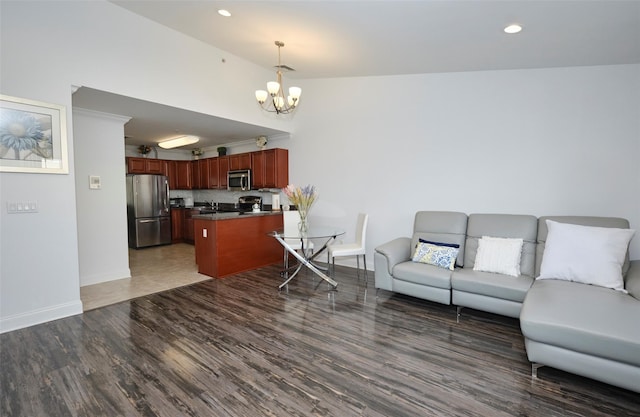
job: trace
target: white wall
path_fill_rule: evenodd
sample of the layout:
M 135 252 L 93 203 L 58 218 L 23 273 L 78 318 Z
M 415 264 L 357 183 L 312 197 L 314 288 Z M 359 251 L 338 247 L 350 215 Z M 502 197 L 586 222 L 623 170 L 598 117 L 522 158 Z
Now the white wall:
M 311 183 L 319 187 L 320 199 L 310 213 L 311 221 L 339 224 L 352 230 L 344 241 L 355 239 L 353 229 L 358 211 L 369 212 L 368 261 L 373 262 L 373 247 L 399 236 L 410 236 L 415 212 L 419 210 L 446 210 L 544 215 L 588 215 L 625 217 L 639 231 L 631 245 L 631 258 L 640 259 L 640 87 L 640 65 L 611 66 L 418 75 L 408 76 L 313 80 L 302 83 L 304 97 L 296 116 L 297 130 L 290 143 L 290 181 L 300 185 Z
M 75 108 L 73 112 L 73 122 L 75 153 L 75 172 L 80 286 L 89 285 L 111 280 L 130 277 L 128 253 L 127 217 L 126 206 L 124 127 L 129 118 Z M 101 181 L 101 189 L 89 189 L 89 176 L 99 176 Z
M 263 114 L 253 102 L 255 86 L 262 85 L 274 73 L 151 22 L 106 1 L 75 2 L 61 1 L 1 1 L 0 6 L 0 86 L 2 94 L 63 105 L 67 108 L 70 175 L 0 174 L 0 251 L 0 331 L 6 331 L 81 312 L 79 267 L 95 270 L 97 266 L 79 260 L 75 186 L 76 178 L 74 159 L 75 148 L 72 115 L 72 86 L 84 86 L 248 123 L 288 131 L 291 124 Z M 39 214 L 8 215 L 5 209 L 7 201 L 38 200 Z M 121 160 L 104 160 L 105 165 L 113 164 L 113 169 L 121 169 Z M 82 237 L 91 232 L 81 231 Z
M 84 182 L 74 164 L 76 134 L 72 131 L 71 86 L 84 86 L 293 133 L 284 147 L 290 150 L 290 182 L 317 184 L 321 197 L 310 219 L 351 229 L 345 240 L 351 240 L 357 211 L 369 212 L 368 262 L 372 264 L 373 247 L 397 236 L 410 234 L 415 210 L 434 209 L 486 212 L 620 216 L 630 219 L 633 227 L 640 227 L 640 65 L 319 80 L 302 81 L 303 96 L 299 112 L 290 120 L 278 120 L 260 111 L 253 101 L 253 90 L 272 77 L 273 73 L 139 17 L 105 1 L 79 2 L 0 2 L 0 86 L 2 94 L 61 104 L 68 109 L 70 175 L 0 174 L 0 209 L 12 200 L 38 200 L 40 210 L 38 214 L 12 215 L 0 210 L 0 332 L 80 312 L 79 285 L 79 258 L 75 184 Z M 632 242 L 632 258 L 640 259 L 640 236 Z M 104 161 L 119 170 L 123 161 Z

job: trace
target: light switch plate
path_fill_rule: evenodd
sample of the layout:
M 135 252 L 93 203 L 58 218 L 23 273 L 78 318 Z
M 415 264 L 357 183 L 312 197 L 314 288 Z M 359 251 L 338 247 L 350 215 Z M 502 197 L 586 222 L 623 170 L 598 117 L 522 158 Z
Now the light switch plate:
M 89 188 L 92 189 L 101 189 L 101 176 L 91 175 L 89 177 Z
M 38 206 L 37 201 L 8 201 L 7 204 L 7 214 L 33 213 L 38 213 Z

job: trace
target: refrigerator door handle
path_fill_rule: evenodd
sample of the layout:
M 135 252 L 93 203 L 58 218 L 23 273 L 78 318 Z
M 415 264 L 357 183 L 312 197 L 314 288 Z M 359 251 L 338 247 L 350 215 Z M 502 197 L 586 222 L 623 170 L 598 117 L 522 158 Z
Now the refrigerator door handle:
M 141 219 L 137 221 L 140 223 L 151 223 L 156 222 L 159 220 L 155 219 Z
M 165 184 L 166 192 L 164 198 L 164 209 L 165 213 L 169 213 L 169 210 L 170 204 L 168 204 L 167 199 L 168 198 L 170 194 L 169 193 L 170 189 L 169 188 L 169 184 L 168 180 L 165 180 Z

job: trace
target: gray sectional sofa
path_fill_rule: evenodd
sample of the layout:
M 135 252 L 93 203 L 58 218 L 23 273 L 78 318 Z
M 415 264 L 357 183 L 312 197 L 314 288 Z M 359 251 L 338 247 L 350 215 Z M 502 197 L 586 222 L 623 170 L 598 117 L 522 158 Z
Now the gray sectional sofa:
M 413 236 L 398 238 L 375 248 L 375 288 L 404 294 L 444 304 L 455 304 L 459 316 L 463 307 L 519 318 L 528 358 L 532 363 L 532 375 L 537 376 L 538 367 L 545 365 L 588 377 L 640 393 L 640 260 L 629 262 L 628 249 L 621 270 L 624 280 L 624 291 L 561 279 L 536 279 L 540 274 L 548 235 L 547 221 L 600 228 L 629 229 L 629 223 L 626 219 L 598 217 L 560 216 L 538 218 L 527 215 L 493 214 L 467 214 L 456 212 L 423 211 L 416 213 Z M 474 269 L 482 236 L 522 241 L 518 275 L 514 276 Z M 455 268 L 451 269 L 411 260 L 420 241 L 458 247 Z

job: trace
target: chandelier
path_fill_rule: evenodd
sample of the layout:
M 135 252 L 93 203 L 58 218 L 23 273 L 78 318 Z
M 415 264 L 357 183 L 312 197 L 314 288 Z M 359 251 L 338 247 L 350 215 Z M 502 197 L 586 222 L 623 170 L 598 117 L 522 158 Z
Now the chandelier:
M 275 44 L 278 48 L 278 62 L 276 74 L 277 74 L 277 81 L 271 81 L 267 83 L 267 91 L 263 90 L 256 90 L 255 96 L 259 104 L 263 110 L 280 114 L 285 114 L 292 113 L 299 103 L 301 92 L 301 88 L 297 87 L 290 87 L 288 91 L 289 95 L 285 98 L 284 93 L 284 89 L 282 83 L 282 68 L 291 70 L 289 67 L 281 65 L 280 54 L 280 49 L 284 47 L 284 43 L 280 41 L 275 41 Z

